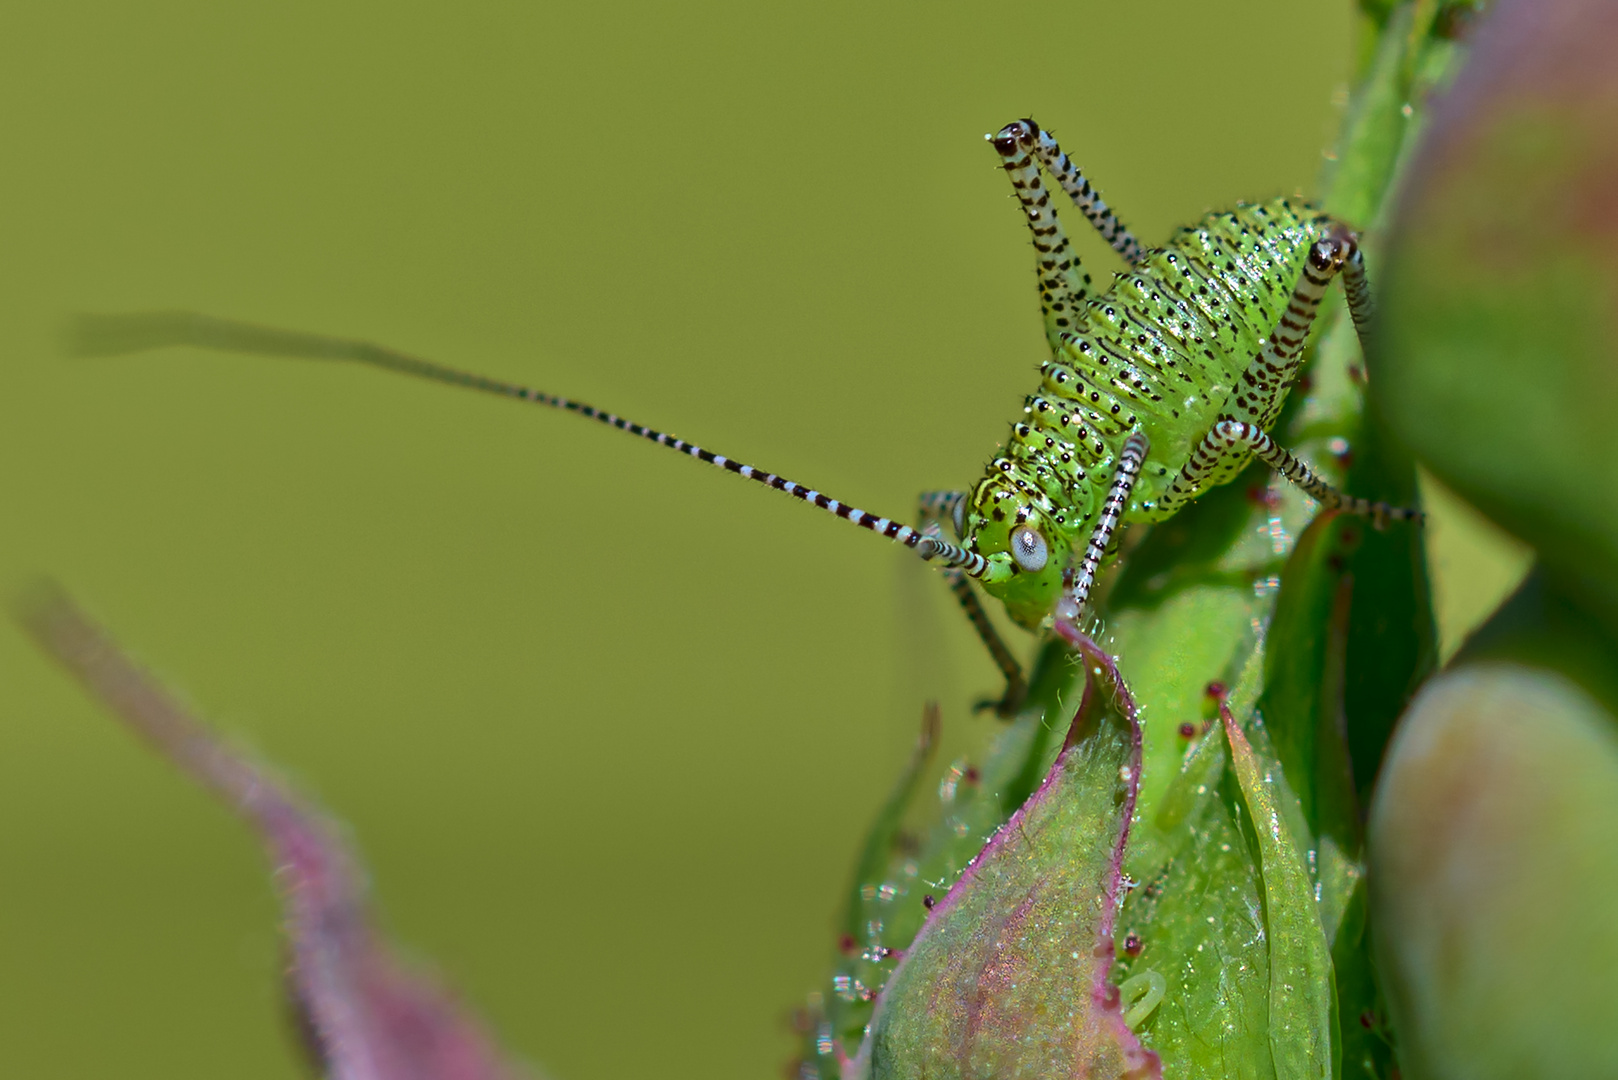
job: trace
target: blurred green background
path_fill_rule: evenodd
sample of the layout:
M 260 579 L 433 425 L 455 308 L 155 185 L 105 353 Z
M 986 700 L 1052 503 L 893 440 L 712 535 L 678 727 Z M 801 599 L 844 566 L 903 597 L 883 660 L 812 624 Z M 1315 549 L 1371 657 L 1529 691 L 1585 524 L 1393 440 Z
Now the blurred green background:
M 1310 188 L 1351 75 L 1349 5 L 1162 0 L 1129 5 L 607 4 L 21 4 L 0 15 L 0 589 L 52 573 L 218 724 L 278 763 L 350 825 L 369 863 L 387 928 L 448 975 L 515 1051 L 561 1078 L 775 1074 L 789 1053 L 785 1015 L 822 976 L 834 911 L 861 832 L 909 748 L 924 697 L 940 697 L 953 753 L 990 730 L 964 708 L 996 678 L 937 579 L 889 546 L 784 499 L 580 420 L 354 368 L 167 351 L 119 361 L 64 360 L 57 337 L 69 312 L 183 307 L 297 328 L 357 335 L 597 403 L 889 515 L 909 516 L 918 490 L 970 483 L 1017 411 L 1043 349 L 1024 227 L 982 134 L 1029 113 L 1051 128 L 1149 243 L 1215 205 Z M 300 1076 L 277 1006 L 277 910 L 257 848 L 237 822 L 116 729 L 8 626 L 0 627 L 0 1076 Z M 1508 583 L 1512 565 L 1443 517 L 1432 531 L 1448 636 L 1490 606 L 1443 569 L 1455 562 Z M 1117 267 L 1093 236 L 1078 235 L 1099 278 Z

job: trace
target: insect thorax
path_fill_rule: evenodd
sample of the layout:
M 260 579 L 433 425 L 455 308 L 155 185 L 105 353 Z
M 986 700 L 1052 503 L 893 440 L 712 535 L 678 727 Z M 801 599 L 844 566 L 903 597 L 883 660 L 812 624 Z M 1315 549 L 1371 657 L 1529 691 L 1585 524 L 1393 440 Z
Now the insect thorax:
M 1138 429 L 1150 439 L 1150 451 L 1124 517 L 1127 522 L 1160 519 L 1154 503 L 1222 412 L 1232 391 L 1285 310 L 1311 245 L 1325 235 L 1331 221 L 1307 204 L 1282 198 L 1209 215 L 1117 277 L 1106 293 L 1087 299 L 1042 370 L 1042 386 L 1029 399 L 1004 448 L 969 495 L 963 540 L 992 562 L 984 583 L 1023 622 L 1037 622 L 1049 608 L 1070 552 L 1081 549 L 1097 518 L 1126 437 Z M 1051 562 L 1062 564 L 1032 580 L 1005 556 L 1010 532 L 1024 522 L 1042 531 L 1051 544 Z M 1246 462 L 1233 459 L 1203 487 L 1228 481 Z M 1270 427 L 1284 401 L 1284 391 L 1265 408 L 1261 426 Z

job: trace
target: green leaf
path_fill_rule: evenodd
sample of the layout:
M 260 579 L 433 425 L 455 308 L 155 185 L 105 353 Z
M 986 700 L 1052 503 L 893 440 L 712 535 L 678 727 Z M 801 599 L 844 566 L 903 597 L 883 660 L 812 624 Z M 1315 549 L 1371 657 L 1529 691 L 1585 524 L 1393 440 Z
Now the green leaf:
M 1329 212 L 1352 225 L 1365 228 L 1374 223 L 1399 155 L 1411 117 L 1403 108 L 1411 99 L 1415 61 L 1424 47 L 1438 4 L 1432 0 L 1397 5 L 1388 12 L 1372 59 L 1338 141 L 1337 163 L 1327 184 L 1331 192 L 1326 205 Z
M 871 891 L 866 883 L 879 882 L 887 875 L 895 854 L 907 845 L 900 831 L 904 816 L 915 795 L 924 770 L 931 761 L 940 736 L 940 712 L 936 703 L 929 703 L 924 712 L 921 731 L 911 758 L 872 827 L 855 876 L 856 883 L 849 898 L 844 920 L 844 933 L 852 940 L 857 940 L 869 924 L 871 898 L 865 894 Z
M 1345 904 L 1339 925 L 1333 937 L 1332 954 L 1339 1005 L 1339 1033 L 1341 1040 L 1341 1077 L 1345 1080 L 1379 1080 L 1393 1074 L 1393 1051 L 1387 1019 L 1387 1007 L 1374 971 L 1367 908 L 1367 889 L 1365 877 L 1357 878 Z
M 1337 1020 L 1332 961 L 1310 877 L 1297 837 L 1288 824 L 1278 767 L 1258 755 L 1227 707 L 1220 710 L 1234 771 L 1246 803 L 1257 840 L 1264 887 L 1264 917 L 1269 939 L 1269 1041 L 1277 1075 L 1287 1078 L 1336 1076 Z
M 1142 806 L 1155 807 L 1176 776 L 1188 743 L 1179 726 L 1188 721 L 1199 727 L 1210 701 L 1207 694 L 1208 683 L 1228 679 L 1250 655 L 1253 645 L 1252 624 L 1256 606 L 1251 585 L 1238 588 L 1216 585 L 1189 585 L 1176 591 L 1158 607 L 1148 610 L 1124 610 L 1113 617 L 1109 644 L 1129 671 L 1142 673 L 1136 699 L 1140 706 L 1145 746 L 1141 793 Z
M 1347 559 L 1364 531 L 1364 523 L 1323 512 L 1301 535 L 1282 575 L 1283 584 L 1269 631 L 1277 645 L 1267 651 L 1261 708 L 1270 728 L 1278 757 L 1292 782 L 1309 828 L 1316 836 L 1329 836 L 1352 854 L 1359 850 L 1360 824 L 1348 747 L 1344 700 L 1350 616 L 1355 580 L 1347 571 Z
M 1270 946 L 1263 916 L 1263 890 L 1257 857 L 1242 819 L 1241 797 L 1229 772 L 1225 741 L 1215 735 L 1201 737 L 1155 810 L 1135 832 L 1126 868 L 1136 887 L 1131 889 L 1120 916 L 1120 978 L 1136 978 L 1154 972 L 1166 979 L 1166 996 L 1157 1009 L 1135 1025 L 1143 1040 L 1161 1055 L 1167 1075 L 1210 1075 L 1243 1080 L 1275 1077 L 1268 1040 Z

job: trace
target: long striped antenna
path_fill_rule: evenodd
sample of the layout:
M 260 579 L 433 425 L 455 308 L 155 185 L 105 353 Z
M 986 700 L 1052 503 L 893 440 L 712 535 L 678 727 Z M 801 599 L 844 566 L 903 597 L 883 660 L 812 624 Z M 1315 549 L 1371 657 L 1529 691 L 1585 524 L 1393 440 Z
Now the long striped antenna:
M 642 438 L 782 492 L 916 551 L 923 559 L 938 562 L 978 578 L 988 565 L 982 556 L 888 518 L 873 515 L 783 477 L 708 451 L 694 444 L 577 401 L 497 379 L 458 370 L 367 342 L 284 330 L 186 312 L 153 312 L 132 314 L 79 316 L 71 326 L 69 348 L 77 356 L 110 356 L 170 346 L 188 346 L 240 353 L 357 362 L 440 382 L 572 412 Z

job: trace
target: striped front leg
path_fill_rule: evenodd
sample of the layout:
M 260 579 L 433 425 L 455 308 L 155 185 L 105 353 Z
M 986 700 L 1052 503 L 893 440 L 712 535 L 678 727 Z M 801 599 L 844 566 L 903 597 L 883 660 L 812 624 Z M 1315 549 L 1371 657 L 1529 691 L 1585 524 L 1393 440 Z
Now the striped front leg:
M 1071 584 L 1057 604 L 1054 616 L 1059 621 L 1065 621 L 1076 628 L 1085 608 L 1102 560 L 1109 548 L 1149 449 L 1149 441 L 1144 433 L 1137 431 L 1129 435 L 1122 450 L 1113 482 Z

